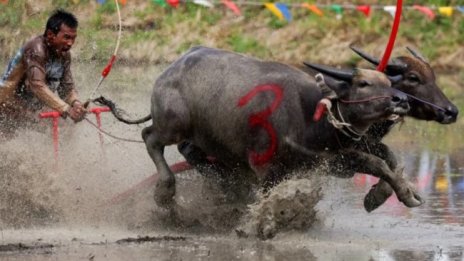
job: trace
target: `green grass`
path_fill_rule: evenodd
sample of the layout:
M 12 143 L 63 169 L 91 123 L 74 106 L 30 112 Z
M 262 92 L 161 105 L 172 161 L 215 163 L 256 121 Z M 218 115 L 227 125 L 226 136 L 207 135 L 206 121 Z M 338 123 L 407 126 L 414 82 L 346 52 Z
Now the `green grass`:
M 334 37 L 333 44 L 339 43 L 339 38 L 346 41 L 351 40 L 362 46 L 386 45 L 385 39 L 389 34 L 393 19 L 386 12 L 375 10 L 370 18 L 366 18 L 360 12 L 345 10 L 342 18 L 338 21 L 332 11 L 326 11 L 325 17 L 319 17 L 304 9 L 292 8 L 293 21 L 289 23 L 278 19 L 268 10 L 261 6 L 242 6 L 243 18 L 234 22 L 227 22 L 236 18 L 228 11 L 219 5 L 213 9 L 207 8 L 190 3 L 180 4 L 178 8 L 162 7 L 150 0 L 128 0 L 127 7 L 121 6 L 124 20 L 134 19 L 142 25 L 125 28 L 123 36 L 123 43 L 127 50 L 134 44 L 146 42 L 155 42 L 157 47 L 172 46 L 169 50 L 176 53 L 184 51 L 191 46 L 204 43 L 266 58 L 279 59 L 279 54 L 300 50 L 296 57 L 313 57 L 317 60 L 316 50 L 327 50 L 327 37 Z M 0 5 L 0 36 L 10 41 L 0 40 L 0 57 L 7 57 L 20 42 L 17 36 L 18 32 L 26 38 L 41 33 L 48 14 L 55 8 L 65 8 L 76 13 L 81 23 L 79 30 L 80 34 L 78 42 L 86 53 L 81 58 L 94 59 L 107 56 L 99 53 L 91 54 L 95 50 L 100 52 L 112 44 L 115 29 L 117 25 L 115 1 L 107 1 L 102 5 L 95 5 L 93 0 L 82 0 L 77 5 L 68 0 L 53 0 L 51 4 L 38 6 L 40 11 L 33 14 L 28 14 L 26 0 L 15 0 L 6 5 Z M 435 60 L 446 54 L 457 51 L 461 48 L 464 42 L 464 15 L 457 12 L 450 18 L 438 16 L 433 22 L 420 13 L 412 10 L 404 10 L 398 38 L 420 47 L 422 53 L 431 60 Z M 420 2 L 424 5 L 456 5 L 461 3 L 456 0 L 429 0 Z M 292 30 L 302 34 L 297 40 L 289 41 L 283 32 Z M 280 33 L 284 35 L 280 43 L 268 41 L 269 36 Z M 379 1 L 368 0 L 362 1 L 352 0 L 352 4 L 374 4 Z M 355 58 L 346 58 L 339 64 L 353 64 L 359 61 Z M 406 0 L 405 5 L 414 4 L 418 1 Z M 317 3 L 327 4 L 336 2 L 322 0 Z M 145 21 L 153 23 L 152 27 L 144 26 Z M 382 4 L 396 4 L 392 1 L 382 1 Z M 305 43 L 309 48 L 298 48 Z M 455 61 L 461 65 L 464 61 Z M 290 3 L 296 1 L 280 1 Z M 86 50 L 86 46 L 93 47 Z
M 227 42 L 233 51 L 243 53 L 254 53 L 257 57 L 262 57 L 266 56 L 265 53 L 266 52 L 264 47 L 260 44 L 258 40 L 251 37 L 244 36 L 241 34 L 237 32 L 230 34 L 229 39 L 228 37 Z

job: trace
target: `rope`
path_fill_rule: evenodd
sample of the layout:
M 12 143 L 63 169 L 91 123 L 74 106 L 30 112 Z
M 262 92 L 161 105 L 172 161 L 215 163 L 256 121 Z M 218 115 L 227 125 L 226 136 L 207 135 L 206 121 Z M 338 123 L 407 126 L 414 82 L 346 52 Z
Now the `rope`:
M 374 96 L 376 97 L 365 98 L 367 99 L 355 100 L 347 100 L 339 99 L 339 101 L 343 103 L 352 104 L 359 103 L 368 102 L 380 99 L 388 99 L 391 97 L 389 96 Z
M 446 112 L 447 110 L 446 109 L 442 107 L 426 101 L 422 99 L 418 98 L 414 96 L 403 92 L 405 94 L 409 97 L 423 103 L 431 106 L 439 110 L 444 111 Z
M 337 129 L 341 129 L 345 126 L 351 126 L 351 124 L 344 121 L 345 120 L 340 121 L 337 119 L 331 110 L 327 110 L 328 115 L 328 119 L 329 123 L 330 123 Z M 338 109 L 338 111 L 340 115 L 340 111 Z M 342 119 L 344 118 L 342 117 L 341 117 Z M 338 105 L 337 108 L 339 107 Z
M 108 132 L 103 130 L 97 126 L 97 125 L 87 118 L 84 118 L 88 123 L 94 127 L 101 133 L 114 139 L 127 142 L 138 143 L 144 143 L 144 141 L 140 140 L 136 140 L 124 138 L 119 137 L 112 134 Z

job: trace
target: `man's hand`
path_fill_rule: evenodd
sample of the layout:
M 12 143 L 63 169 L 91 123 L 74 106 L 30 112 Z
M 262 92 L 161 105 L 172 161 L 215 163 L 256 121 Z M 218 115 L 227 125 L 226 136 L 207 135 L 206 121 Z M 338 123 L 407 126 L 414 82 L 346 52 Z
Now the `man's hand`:
M 73 102 L 71 106 L 68 110 L 67 113 L 72 120 L 77 123 L 83 120 L 87 112 L 87 111 L 80 101 L 77 100 Z

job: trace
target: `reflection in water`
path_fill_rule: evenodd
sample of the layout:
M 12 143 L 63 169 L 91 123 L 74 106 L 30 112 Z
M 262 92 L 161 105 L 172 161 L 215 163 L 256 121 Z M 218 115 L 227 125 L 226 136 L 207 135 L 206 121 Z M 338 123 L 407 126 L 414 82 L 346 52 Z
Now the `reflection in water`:
M 435 224 L 443 227 L 443 232 L 453 226 L 464 227 L 464 148 L 447 153 L 439 153 L 428 150 L 422 150 L 418 152 L 406 150 L 398 154 L 399 161 L 404 167 L 403 173 L 409 181 L 413 182 L 418 191 L 426 202 L 422 206 L 415 208 L 407 208 L 393 196 L 389 198 L 385 204 L 375 211 L 375 214 L 401 218 L 426 224 Z M 407 244 L 402 248 L 381 251 L 378 256 L 379 260 L 457 260 L 464 261 L 463 249 L 464 235 L 457 235 L 456 241 L 452 241 L 451 246 L 440 246 L 440 233 L 437 233 L 429 250 L 418 250 L 413 248 L 409 249 Z M 369 175 L 357 174 L 354 179 L 354 184 L 361 197 L 379 180 Z M 364 208 L 361 204 L 356 208 Z
M 426 150 L 419 153 L 406 152 L 401 156 L 404 167 L 404 174 L 410 181 L 414 183 L 419 192 L 426 202 L 423 206 L 411 209 L 405 207 L 393 196 L 385 203 L 385 207 L 381 207 L 379 211 L 389 215 L 403 216 L 407 216 L 411 214 L 418 214 L 419 220 L 435 224 L 453 224 L 464 225 L 464 169 L 460 166 L 464 165 L 463 159 L 462 155 L 464 151 L 459 150 L 454 153 L 444 154 L 440 154 Z M 378 181 L 376 178 L 363 175 L 356 175 L 355 180 L 356 187 L 369 188 Z

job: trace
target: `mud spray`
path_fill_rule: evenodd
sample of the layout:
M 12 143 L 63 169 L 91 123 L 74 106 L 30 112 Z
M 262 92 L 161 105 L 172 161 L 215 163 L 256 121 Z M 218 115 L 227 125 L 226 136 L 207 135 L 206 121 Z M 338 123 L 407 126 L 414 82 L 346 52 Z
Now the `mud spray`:
M 149 185 L 116 202 L 110 202 L 115 196 L 154 174 L 156 168 L 148 155 L 144 143 L 128 143 L 103 136 L 103 143 L 100 143 L 98 131 L 92 126 L 84 121 L 75 125 L 69 120 L 60 120 L 59 154 L 55 163 L 51 128 L 40 131 L 28 130 L 18 132 L 14 138 L 2 141 L 0 168 L 0 224 L 2 230 L 9 229 L 43 227 L 86 228 L 98 228 L 105 227 L 145 234 L 149 232 L 172 233 L 180 232 L 193 233 L 229 233 L 241 236 L 268 238 L 283 230 L 304 230 L 311 226 L 315 218 L 315 206 L 320 198 L 320 186 L 306 177 L 285 181 L 265 195 L 253 190 L 253 200 L 243 201 L 231 199 L 230 191 L 224 191 L 223 186 L 214 180 L 203 177 L 196 171 L 188 171 L 176 175 L 177 181 L 176 206 L 172 212 L 156 207 L 153 199 L 154 183 Z M 149 110 L 151 87 L 155 74 L 137 81 L 138 89 L 133 87 L 133 79 L 113 80 L 119 84 L 111 87 L 111 97 L 134 118 L 146 115 Z M 110 114 L 102 114 L 102 128 L 117 136 L 141 140 L 140 133 L 144 126 L 129 126 L 115 121 Z M 168 147 L 165 152 L 168 162 L 172 164 L 184 160 L 174 147 Z M 76 82 L 86 82 L 94 80 L 84 77 L 93 73 L 90 65 L 79 69 L 76 75 Z M 129 73 L 121 70 L 120 75 L 145 75 L 147 68 L 131 68 Z M 88 119 L 94 121 L 94 115 L 88 115 Z M 86 97 L 85 89 L 80 96 Z M 151 69 L 157 73 L 160 68 Z
M 115 227 L 143 232 L 154 231 L 170 231 L 196 233 L 227 233 L 235 231 L 240 236 L 257 236 L 264 239 L 272 237 L 281 230 L 304 230 L 310 227 L 316 217 L 315 207 L 321 196 L 319 186 L 306 177 L 284 181 L 266 194 L 253 190 L 250 194 L 251 200 L 238 200 L 216 180 L 204 177 L 193 169 L 176 175 L 177 183 L 176 207 L 171 211 L 156 207 L 153 198 L 154 183 L 128 195 L 117 202 L 110 202 L 114 196 L 143 180 L 154 173 L 155 167 L 147 155 L 143 144 L 122 145 L 114 142 L 100 145 L 97 135 L 90 125 L 85 125 L 71 128 L 65 124 L 61 128 L 62 132 L 58 159 L 55 163 L 49 132 L 23 131 L 13 139 L 2 142 L 1 183 L 0 199 L 1 203 L 0 222 L 2 229 L 53 226 L 67 227 L 94 226 Z M 173 146 L 166 149 L 167 159 L 172 163 L 183 160 Z

